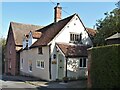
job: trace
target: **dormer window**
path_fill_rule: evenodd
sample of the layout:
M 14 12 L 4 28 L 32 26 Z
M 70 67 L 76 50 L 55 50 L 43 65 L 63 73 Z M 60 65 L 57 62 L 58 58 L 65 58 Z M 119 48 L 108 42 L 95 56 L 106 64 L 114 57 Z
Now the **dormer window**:
M 80 43 L 82 38 L 82 34 L 74 33 L 70 33 L 70 42 L 79 43 Z

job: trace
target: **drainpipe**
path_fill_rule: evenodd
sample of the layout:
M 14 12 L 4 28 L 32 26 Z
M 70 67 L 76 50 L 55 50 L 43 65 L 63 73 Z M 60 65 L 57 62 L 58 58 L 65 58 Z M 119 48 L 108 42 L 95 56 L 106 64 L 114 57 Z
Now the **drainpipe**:
M 51 43 L 49 46 L 49 77 L 51 80 Z
M 66 68 L 65 77 L 67 77 L 67 64 L 68 58 L 66 56 Z

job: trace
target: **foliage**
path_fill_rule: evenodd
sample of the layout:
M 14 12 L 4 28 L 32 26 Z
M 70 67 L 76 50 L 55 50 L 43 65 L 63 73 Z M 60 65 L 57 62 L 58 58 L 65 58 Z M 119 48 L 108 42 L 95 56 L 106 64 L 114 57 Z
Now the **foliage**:
M 1 47 L 0 45 L 1 51 L 1 52 L 0 56 L 1 54 L 0 58 L 2 58 L 2 72 L 4 72 L 4 65 L 5 53 L 5 49 L 6 39 L 4 38 L 0 38 L 0 43 Z
M 91 80 L 92 88 L 120 88 L 120 52 L 119 54 L 120 50 L 120 44 L 115 44 L 117 45 L 110 45 L 106 46 L 96 47 L 92 49 L 91 50 L 91 59 L 92 61 L 91 60 L 90 76 Z
M 63 80 L 66 84 L 68 81 L 68 77 L 63 77 Z
M 115 9 L 109 13 L 107 12 L 103 14 L 105 14 L 105 18 L 103 19 L 97 20 L 96 26 L 97 28 L 97 32 L 98 32 L 95 37 L 94 40 L 94 45 L 96 46 L 105 45 L 106 43 L 105 42 L 105 38 L 107 38 L 112 35 L 116 33 L 116 32 L 120 32 L 120 9 L 117 8 Z

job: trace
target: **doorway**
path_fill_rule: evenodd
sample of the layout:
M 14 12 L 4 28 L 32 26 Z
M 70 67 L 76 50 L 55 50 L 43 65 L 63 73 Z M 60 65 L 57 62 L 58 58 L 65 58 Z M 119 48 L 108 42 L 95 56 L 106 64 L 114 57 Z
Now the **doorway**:
M 61 80 L 64 76 L 64 56 L 62 54 L 58 54 L 58 79 L 60 79 Z

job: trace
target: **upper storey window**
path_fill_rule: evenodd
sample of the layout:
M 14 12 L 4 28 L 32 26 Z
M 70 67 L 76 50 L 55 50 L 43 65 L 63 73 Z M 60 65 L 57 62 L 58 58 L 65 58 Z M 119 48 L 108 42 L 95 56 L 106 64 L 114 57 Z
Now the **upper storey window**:
M 81 43 L 82 35 L 83 34 L 74 33 L 70 33 L 70 42 L 77 43 Z

